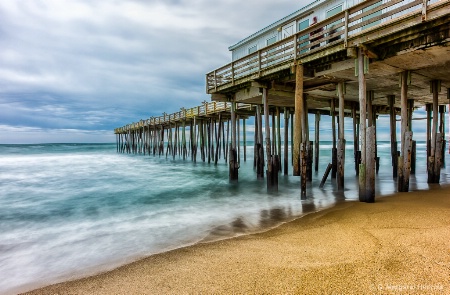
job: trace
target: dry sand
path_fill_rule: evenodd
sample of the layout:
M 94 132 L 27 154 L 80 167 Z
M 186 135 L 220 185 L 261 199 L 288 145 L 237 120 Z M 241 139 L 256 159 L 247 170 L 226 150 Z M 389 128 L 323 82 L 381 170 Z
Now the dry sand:
M 376 203 L 345 202 L 329 209 L 311 214 L 264 233 L 245 236 L 217 242 L 196 245 L 152 256 L 109 272 L 79 280 L 67 282 L 36 290 L 29 294 L 206 294 L 235 294 L 239 293 L 302 294 L 450 294 L 450 187 L 431 190 L 398 194 L 377 199 Z

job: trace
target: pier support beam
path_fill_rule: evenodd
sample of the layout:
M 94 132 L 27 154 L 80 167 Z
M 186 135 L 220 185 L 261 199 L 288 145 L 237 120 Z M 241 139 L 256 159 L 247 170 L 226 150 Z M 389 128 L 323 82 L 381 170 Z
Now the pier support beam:
M 356 175 L 359 175 L 359 167 L 360 157 L 357 155 L 361 154 L 359 152 L 359 143 L 358 138 L 359 140 L 358 127 L 358 120 L 356 112 L 357 110 L 357 103 L 353 103 L 352 108 L 352 115 L 353 133 L 354 151 L 354 155 L 355 171 Z
M 315 171 L 318 172 L 319 160 L 319 151 L 320 141 L 319 137 L 320 133 L 320 114 L 318 111 L 315 115 L 315 144 L 314 142 L 315 154 L 314 152 L 315 158 L 314 162 L 315 164 Z
M 306 199 L 306 185 L 308 178 L 308 155 L 310 150 L 308 144 L 309 146 L 308 116 L 306 110 L 307 109 L 306 104 L 306 95 L 304 94 L 301 101 L 302 107 L 300 110 L 301 128 L 301 134 L 300 157 L 300 165 L 301 169 L 300 173 L 301 189 L 301 198 L 302 200 Z
M 441 168 L 445 168 L 445 152 L 446 148 L 445 131 L 445 118 L 446 106 L 444 105 L 440 105 L 439 108 L 440 120 L 439 129 L 439 133 L 442 134 L 442 149 L 441 164 Z
M 239 165 L 237 157 L 236 142 L 236 104 L 233 100 L 231 103 L 231 140 L 229 152 L 229 178 L 230 182 L 237 182 L 238 180 L 238 173 Z
M 303 109 L 303 65 L 299 63 L 296 67 L 296 76 L 295 99 L 295 116 L 294 121 L 293 152 L 292 150 L 293 158 L 293 176 L 300 176 L 300 145 L 302 141 L 302 137 L 301 132 L 302 127 L 301 120 L 302 122 L 301 116 Z
M 396 120 L 396 112 L 394 104 L 395 104 L 395 97 L 394 95 L 390 95 L 389 97 L 388 95 L 388 102 L 390 110 L 390 131 L 391 139 L 390 137 L 391 145 L 391 155 L 393 171 L 393 178 L 397 178 L 398 161 L 397 148 L 397 141 Z
M 360 132 L 361 156 L 361 162 L 359 165 L 359 199 L 362 203 L 367 201 L 366 192 L 366 83 L 364 70 L 365 60 L 364 52 L 362 48 L 359 48 L 358 59 L 358 74 L 359 96 L 360 118 L 360 127 L 359 134 Z
M 433 97 L 433 113 L 432 122 L 431 137 L 430 152 L 428 164 L 428 183 L 439 183 L 440 179 L 440 174 L 442 154 L 442 149 L 443 135 L 440 133 L 438 133 L 438 115 L 439 111 L 438 100 L 438 94 L 440 91 L 440 84 L 441 84 L 439 80 L 435 80 L 431 82 L 431 89 Z
M 277 128 L 277 151 L 276 155 L 278 159 L 278 172 L 281 172 L 282 167 L 281 162 L 281 129 L 280 122 L 281 124 L 280 112 L 280 108 L 276 106 L 277 124 L 276 122 Z
M 284 175 L 288 175 L 288 158 L 289 156 L 288 149 L 289 137 L 288 139 L 289 129 L 289 118 L 290 114 L 289 113 L 289 109 L 285 107 L 284 110 Z
M 331 178 L 335 180 L 337 173 L 337 157 L 336 136 L 336 126 L 335 105 L 335 99 L 333 98 L 330 102 L 330 111 L 332 131 L 332 165 Z
M 246 162 L 246 120 L 244 117 L 243 122 L 243 148 L 244 158 L 244 162 Z
M 270 110 L 269 112 L 268 99 L 268 91 L 267 87 L 262 89 L 263 93 L 262 96 L 264 107 L 265 129 L 265 142 L 266 146 L 267 168 L 266 172 L 267 180 L 267 188 L 269 191 L 278 190 L 278 168 L 276 164 L 275 155 L 272 155 L 271 146 L 270 131 L 269 116 Z M 276 126 L 272 126 L 273 131 Z M 275 135 L 275 133 L 272 134 Z
M 256 152 L 256 161 L 257 177 L 258 179 L 263 178 L 264 178 L 264 154 L 262 144 L 262 135 L 263 137 L 262 129 L 262 125 L 261 106 L 257 104 L 256 111 L 256 119 L 257 125 L 256 123 L 257 128 L 256 137 L 257 137 L 255 154 Z
M 408 106 L 407 93 L 409 81 L 409 71 L 405 71 L 400 74 L 401 76 L 401 136 L 401 155 L 399 159 L 399 167 L 397 183 L 398 183 L 398 192 L 408 192 L 409 190 L 410 167 L 411 163 L 412 135 L 412 131 L 409 131 L 408 122 Z
M 344 189 L 344 178 L 345 156 L 345 144 L 346 142 L 344 132 L 344 90 L 345 86 L 343 81 L 337 84 L 339 101 L 339 128 L 338 139 L 339 137 L 337 152 L 337 182 L 338 190 L 343 191 Z

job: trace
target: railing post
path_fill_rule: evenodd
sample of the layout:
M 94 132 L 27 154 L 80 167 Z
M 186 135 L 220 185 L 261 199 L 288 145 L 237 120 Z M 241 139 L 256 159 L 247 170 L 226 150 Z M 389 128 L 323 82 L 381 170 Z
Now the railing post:
M 428 0 L 423 0 L 422 11 L 422 22 L 426 21 L 427 19 L 427 8 Z
M 295 34 L 294 35 L 294 63 L 296 62 L 297 58 L 297 49 L 298 43 L 297 45 L 298 35 L 297 33 Z
M 261 50 L 258 50 L 258 75 L 260 78 L 261 74 Z
M 216 70 L 214 70 L 214 86 L 216 92 L 217 90 L 217 83 L 216 74 Z
M 344 33 L 344 47 L 347 48 L 348 32 L 348 20 L 349 14 L 348 10 L 349 9 L 345 10 L 345 14 L 344 29 L 345 30 Z
M 232 83 L 233 87 L 235 85 L 234 78 L 234 62 L 232 62 L 231 65 L 231 73 Z

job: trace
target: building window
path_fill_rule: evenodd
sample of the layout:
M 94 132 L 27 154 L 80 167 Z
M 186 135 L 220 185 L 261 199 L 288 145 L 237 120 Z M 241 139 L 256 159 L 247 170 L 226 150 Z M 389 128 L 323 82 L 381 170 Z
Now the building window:
M 248 48 L 248 54 L 251 54 L 257 51 L 257 45 L 255 45 Z
M 342 4 L 332 9 L 327 11 L 326 14 L 326 18 L 330 18 L 330 17 L 335 15 L 342 11 Z
M 277 36 L 274 36 L 272 37 L 268 39 L 267 38 L 267 43 L 266 45 L 268 46 L 276 42 L 277 40 Z
M 307 20 L 302 21 L 299 23 L 299 27 L 298 31 L 301 31 L 309 27 L 309 19 L 305 19 Z
M 301 31 L 309 27 L 309 19 L 307 19 L 302 21 L 301 21 L 298 26 L 298 31 Z M 307 40 L 302 42 L 299 45 L 300 47 L 305 46 L 309 44 L 309 42 L 307 39 L 309 38 L 309 34 L 304 34 L 306 35 L 301 35 L 299 38 L 299 40 Z M 307 51 L 307 49 L 304 49 L 299 52 L 302 53 L 303 53 Z

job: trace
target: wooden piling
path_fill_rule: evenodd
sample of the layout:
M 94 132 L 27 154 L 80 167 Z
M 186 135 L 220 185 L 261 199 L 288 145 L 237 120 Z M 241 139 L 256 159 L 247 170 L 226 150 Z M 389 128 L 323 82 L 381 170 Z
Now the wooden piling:
M 354 103 L 352 105 L 352 114 L 353 134 L 353 140 L 354 156 L 355 170 L 355 174 L 358 175 L 359 169 L 359 161 L 357 155 L 358 155 L 359 143 L 357 130 L 358 122 L 356 113 L 357 105 L 358 104 Z
M 366 161 L 366 173 L 365 177 L 366 181 L 366 194 L 365 201 L 372 204 L 375 200 L 375 186 L 376 162 L 375 145 L 376 147 L 375 140 L 375 126 L 371 126 L 367 128 L 367 135 L 366 139 L 367 141 L 366 148 L 367 146 Z
M 345 153 L 345 143 L 346 143 L 344 130 L 344 86 L 345 86 L 343 82 L 338 82 L 337 86 L 339 101 L 339 124 L 338 128 L 339 130 L 338 137 L 339 139 L 337 151 L 337 182 L 338 190 L 342 191 L 344 189 Z
M 430 155 L 431 157 L 431 116 L 432 104 L 426 104 L 426 122 L 427 128 L 426 135 L 427 153 L 427 172 L 430 165 L 429 160 Z
M 260 179 L 264 178 L 264 165 L 265 167 L 264 158 L 264 151 L 262 143 L 262 139 L 263 135 L 262 130 L 262 125 L 261 106 L 257 104 L 257 119 L 256 117 L 258 129 L 257 144 L 256 149 L 257 163 L 257 178 L 261 178 Z
M 272 154 L 275 155 L 277 154 L 277 143 L 276 126 L 276 116 L 275 112 L 272 112 L 271 115 L 272 123 L 271 134 L 272 132 L 271 143 L 272 147 L 271 148 Z
M 222 115 L 220 112 L 219 114 L 218 131 L 216 137 L 216 149 L 215 153 L 214 164 L 217 165 L 219 157 L 220 150 L 221 144 L 221 137 L 223 132 Z
M 365 58 L 363 49 L 359 47 L 358 60 L 358 76 L 359 96 L 360 118 L 360 129 L 359 131 L 360 135 L 361 149 L 360 147 L 361 155 L 361 163 L 359 169 L 359 200 L 366 202 L 366 187 L 365 189 L 366 181 L 366 83 L 364 71 L 364 60 Z
M 445 168 L 445 148 L 446 144 L 445 135 L 445 118 L 446 106 L 444 105 L 440 105 L 439 108 L 439 113 L 440 117 L 439 122 L 440 122 L 439 127 L 439 133 L 442 134 L 442 146 L 441 151 L 442 149 L 441 158 L 441 168 Z
M 279 188 L 274 184 L 278 182 L 274 180 L 278 175 L 278 171 L 274 171 L 273 167 L 274 159 L 271 150 L 271 143 L 270 132 L 269 117 L 268 94 L 267 88 L 262 88 L 263 92 L 262 97 L 264 105 L 265 129 L 265 142 L 266 146 L 267 168 L 266 172 L 267 180 L 267 190 L 276 190 Z M 274 129 L 274 126 L 271 127 Z
M 400 74 L 401 76 L 401 136 L 401 154 L 403 161 L 407 161 L 408 158 L 408 154 L 406 138 L 406 132 L 408 132 L 408 104 L 407 100 L 408 80 L 408 73 L 409 72 L 405 71 Z M 398 178 L 397 182 L 398 181 L 404 182 L 398 186 L 402 189 L 401 192 L 408 192 L 404 190 L 410 187 L 406 184 L 409 184 L 409 170 L 407 174 L 405 164 L 404 162 L 401 169 L 403 169 L 402 174 L 402 179 Z
M 307 176 L 306 178 L 307 172 L 307 166 L 306 153 L 307 149 L 306 144 L 304 141 L 300 146 L 300 165 L 301 169 L 300 173 L 301 191 L 301 199 L 304 200 L 306 199 L 306 192 Z
M 240 118 L 237 114 L 236 116 L 237 132 L 237 140 L 236 138 L 237 143 L 236 144 L 237 146 L 236 149 L 237 147 L 238 163 L 240 163 Z
M 412 139 L 413 135 L 412 131 L 407 131 L 405 134 L 405 146 L 403 150 L 403 158 L 402 156 L 403 162 L 402 168 L 403 170 L 403 177 L 402 192 L 408 192 L 409 190 L 409 182 L 411 170 L 411 165 L 412 143 Z
M 318 171 L 319 161 L 319 151 L 320 141 L 319 137 L 320 129 L 320 113 L 318 112 L 316 112 L 315 117 L 315 139 L 314 148 L 315 150 L 314 155 L 315 159 L 314 162 L 315 166 L 314 170 L 317 172 Z
M 294 145 L 292 153 L 293 153 L 293 176 L 300 176 L 300 145 L 302 141 L 302 136 L 301 132 L 302 132 L 301 116 L 303 109 L 303 64 L 298 63 L 296 67 L 296 76 L 295 99 L 295 107 L 294 130 L 293 145 Z
M 233 102 L 231 102 L 231 140 L 229 154 L 229 178 L 230 182 L 237 182 L 238 180 L 238 172 L 239 166 L 237 157 L 236 142 L 236 104 L 233 100 Z
M 416 155 L 417 157 L 416 148 L 416 141 L 413 140 L 412 142 L 411 151 L 411 174 L 414 175 L 416 174 Z
M 256 107 L 255 110 L 254 131 L 254 151 L 253 164 L 253 168 L 256 169 L 257 169 L 257 158 L 258 152 L 257 154 L 258 149 L 257 145 L 258 145 L 259 136 L 258 123 L 258 107 Z M 257 175 L 259 175 L 258 172 Z
M 246 162 L 246 120 L 244 117 L 243 122 L 243 148 L 244 158 L 244 162 Z
M 335 179 L 337 175 L 337 156 L 336 135 L 336 126 L 335 105 L 335 100 L 333 97 L 330 102 L 330 111 L 332 131 L 332 164 L 331 179 Z
M 314 145 L 313 141 L 307 141 L 307 181 L 311 182 L 312 180 L 312 176 L 313 166 L 312 168 L 313 160 L 313 153 Z
M 186 160 L 187 154 L 186 134 L 186 120 L 183 120 L 182 123 L 182 150 L 183 160 Z
M 439 114 L 438 97 L 440 81 L 434 79 L 431 83 L 431 87 L 433 98 L 433 104 L 431 138 L 431 143 L 429 160 L 428 175 L 428 183 L 439 183 L 440 177 L 441 159 L 442 137 L 438 131 L 438 120 Z M 438 137 L 440 141 L 438 143 Z
M 289 158 L 288 151 L 288 146 L 289 122 L 289 109 L 285 107 L 284 110 L 284 175 L 288 175 L 288 156 Z
M 281 127 L 280 122 L 281 124 L 280 112 L 280 108 L 278 107 L 276 107 L 276 116 L 277 120 L 276 124 L 277 132 L 277 151 L 276 155 L 278 156 L 278 160 L 277 167 L 279 172 L 281 172 L 282 167 L 280 159 L 281 157 Z
M 208 121 L 207 119 L 207 152 L 208 164 L 212 163 L 211 162 L 211 159 L 213 147 L 212 148 L 213 143 L 212 142 L 212 134 L 214 130 L 213 127 L 213 120 L 211 117 Z
M 388 102 L 390 110 L 390 131 L 391 155 L 393 171 L 393 178 L 397 177 L 398 164 L 397 147 L 397 139 L 396 134 L 397 136 L 396 123 L 396 111 L 394 106 L 395 102 L 395 97 L 394 95 L 390 95 L 389 97 L 388 95 Z

